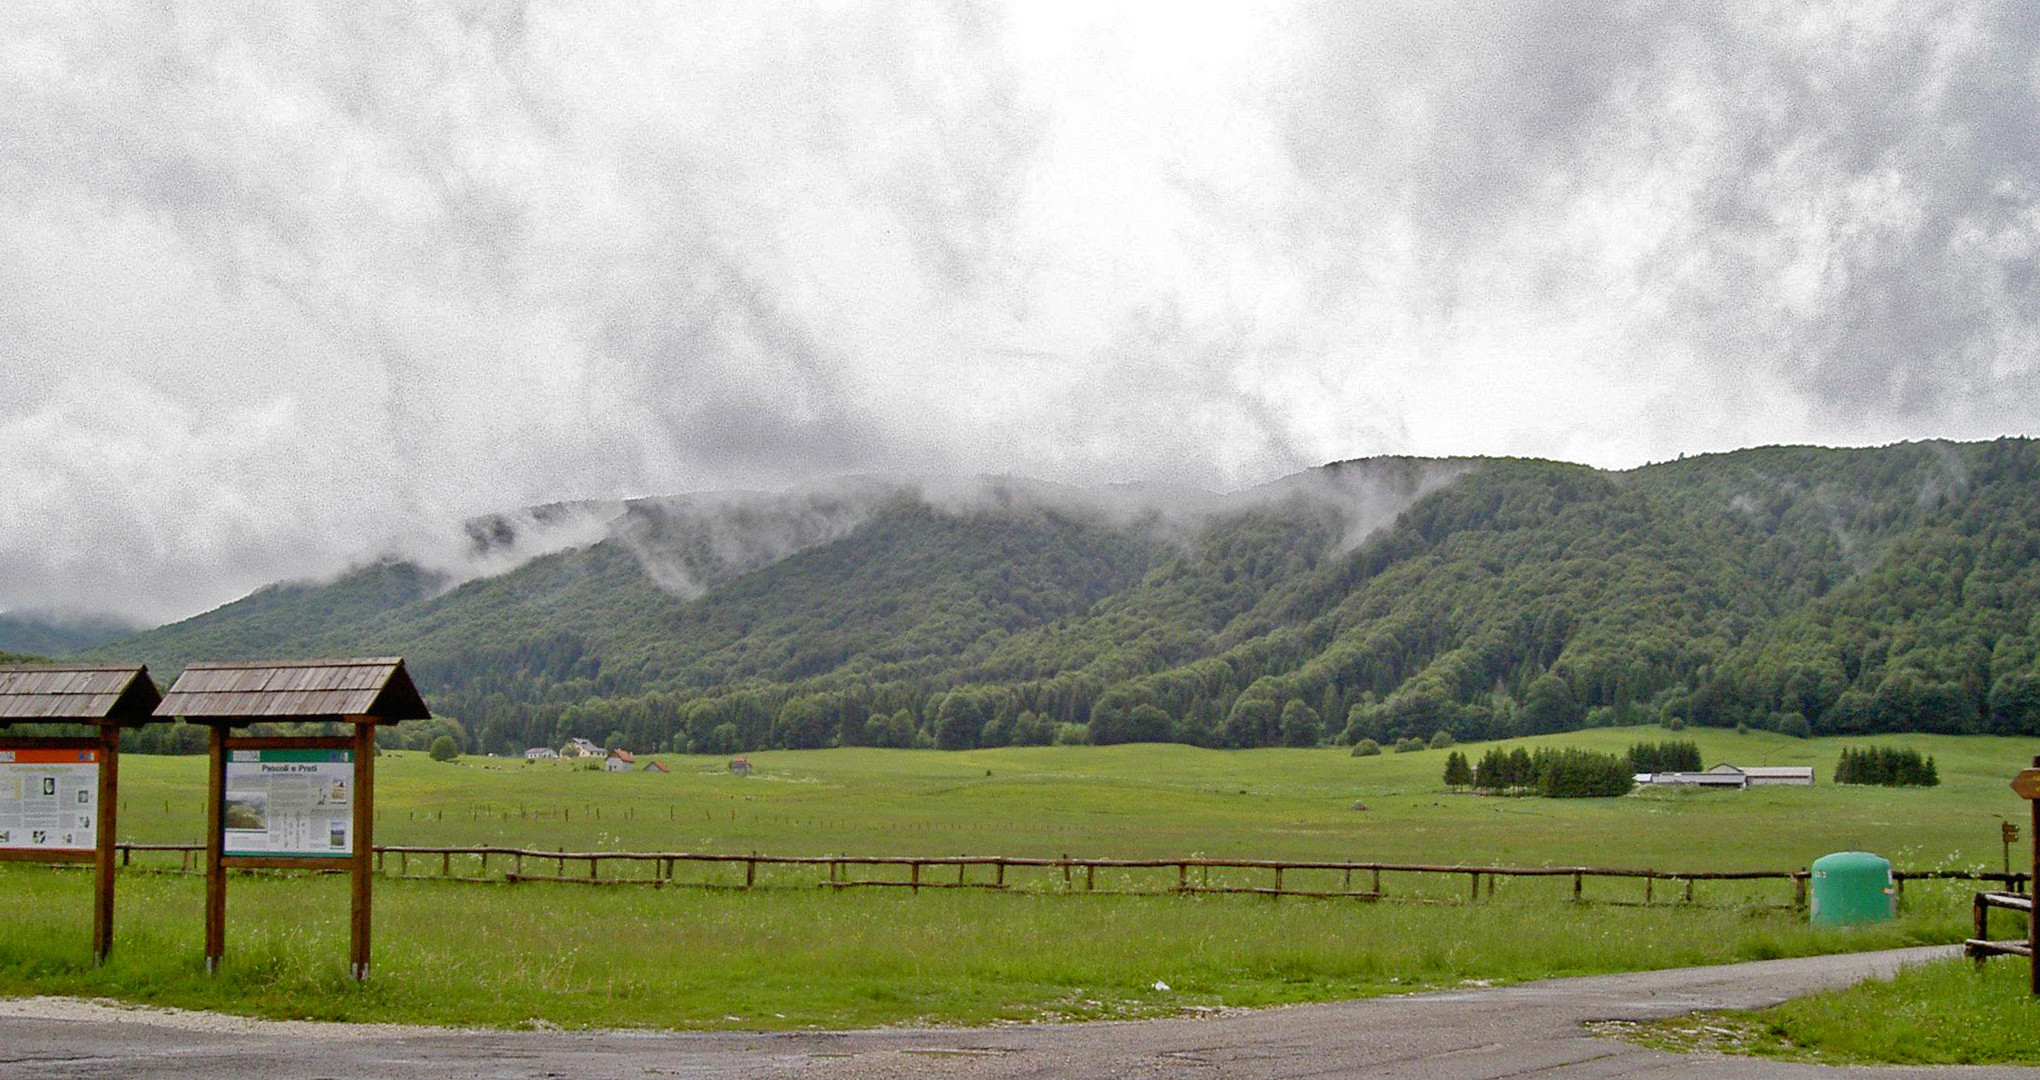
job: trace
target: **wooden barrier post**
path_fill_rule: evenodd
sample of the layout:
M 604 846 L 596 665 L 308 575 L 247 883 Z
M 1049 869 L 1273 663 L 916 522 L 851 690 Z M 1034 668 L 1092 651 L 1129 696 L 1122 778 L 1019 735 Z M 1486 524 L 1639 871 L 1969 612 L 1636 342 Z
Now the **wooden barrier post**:
M 2010 785 L 2016 794 L 2028 801 L 2031 819 L 2029 829 L 2031 833 L 2033 881 L 2040 882 L 2040 754 L 2032 758 L 2032 766 L 2016 775 Z M 2036 887 L 2030 894 L 2036 899 L 2028 913 L 2027 947 L 2029 959 L 2029 991 L 2036 996 L 2040 996 L 2040 887 Z

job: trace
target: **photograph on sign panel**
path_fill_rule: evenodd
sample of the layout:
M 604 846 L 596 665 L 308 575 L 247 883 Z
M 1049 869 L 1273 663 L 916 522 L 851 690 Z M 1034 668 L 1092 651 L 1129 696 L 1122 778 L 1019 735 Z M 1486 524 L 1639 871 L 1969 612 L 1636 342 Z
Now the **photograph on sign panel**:
M 266 830 L 268 826 L 268 796 L 266 792 L 256 791 L 236 791 L 227 794 L 224 804 L 224 827 L 231 830 Z

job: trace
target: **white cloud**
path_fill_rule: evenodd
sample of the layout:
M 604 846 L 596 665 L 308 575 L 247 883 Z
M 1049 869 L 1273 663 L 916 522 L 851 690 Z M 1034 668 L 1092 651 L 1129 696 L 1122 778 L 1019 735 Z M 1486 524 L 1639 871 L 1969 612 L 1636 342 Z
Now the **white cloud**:
M 2033 432 L 2040 379 L 2040 128 L 2034 127 L 2037 29 L 2016 4 L 1510 5 L 831 2 L 261 4 L 101 4 L 0 8 L 0 445 L 18 467 L 0 487 L 0 604 L 182 614 L 281 575 L 330 573 L 386 536 L 431 533 L 471 515 L 558 500 L 765 485 L 854 472 L 990 473 L 1239 486 L 1330 459 L 1392 452 L 1533 454 L 1617 465 L 1734 445 Z

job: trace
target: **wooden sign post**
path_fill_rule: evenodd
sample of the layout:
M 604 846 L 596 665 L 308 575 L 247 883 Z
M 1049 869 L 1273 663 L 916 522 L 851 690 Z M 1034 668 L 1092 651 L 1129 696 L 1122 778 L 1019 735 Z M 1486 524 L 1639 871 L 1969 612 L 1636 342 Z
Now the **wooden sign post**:
M 349 973 L 358 981 L 368 976 L 372 917 L 375 730 L 378 724 L 430 717 L 398 658 L 249 664 L 193 664 L 184 672 L 157 710 L 211 726 L 205 871 L 207 879 L 205 961 L 208 972 L 217 972 L 225 957 L 227 869 L 346 869 L 351 876 Z M 324 722 L 349 729 L 345 735 L 234 735 L 230 728 L 285 720 Z
M 115 904 L 115 859 L 120 728 L 149 722 L 160 695 L 144 666 L 0 664 L 0 860 L 52 863 L 92 863 L 95 882 L 92 953 L 95 962 L 103 965 L 112 947 Z M 10 728 L 20 723 L 89 725 L 98 729 L 89 737 L 18 736 Z
M 2010 783 L 2013 791 L 2028 802 L 2031 813 L 2029 833 L 2032 843 L 2032 873 L 2027 890 L 2029 898 L 2040 898 L 2040 756 L 2034 756 L 2033 767 L 2021 771 Z M 2040 904 L 2029 912 L 2028 923 L 2029 988 L 2033 995 L 2040 996 L 2040 951 L 2035 951 L 2040 945 Z

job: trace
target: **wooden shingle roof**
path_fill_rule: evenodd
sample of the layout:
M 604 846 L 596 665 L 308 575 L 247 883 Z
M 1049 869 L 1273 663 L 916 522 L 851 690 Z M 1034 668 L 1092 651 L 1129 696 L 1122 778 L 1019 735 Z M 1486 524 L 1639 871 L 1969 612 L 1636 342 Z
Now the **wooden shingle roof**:
M 261 662 L 195 663 L 188 666 L 154 712 L 157 717 L 182 717 L 192 722 L 235 725 L 265 721 L 361 718 L 382 722 L 429 718 L 431 714 L 409 678 L 401 657 Z
M 161 695 L 144 665 L 0 664 L 0 725 L 22 722 L 60 722 L 109 720 L 127 727 L 149 722 Z

